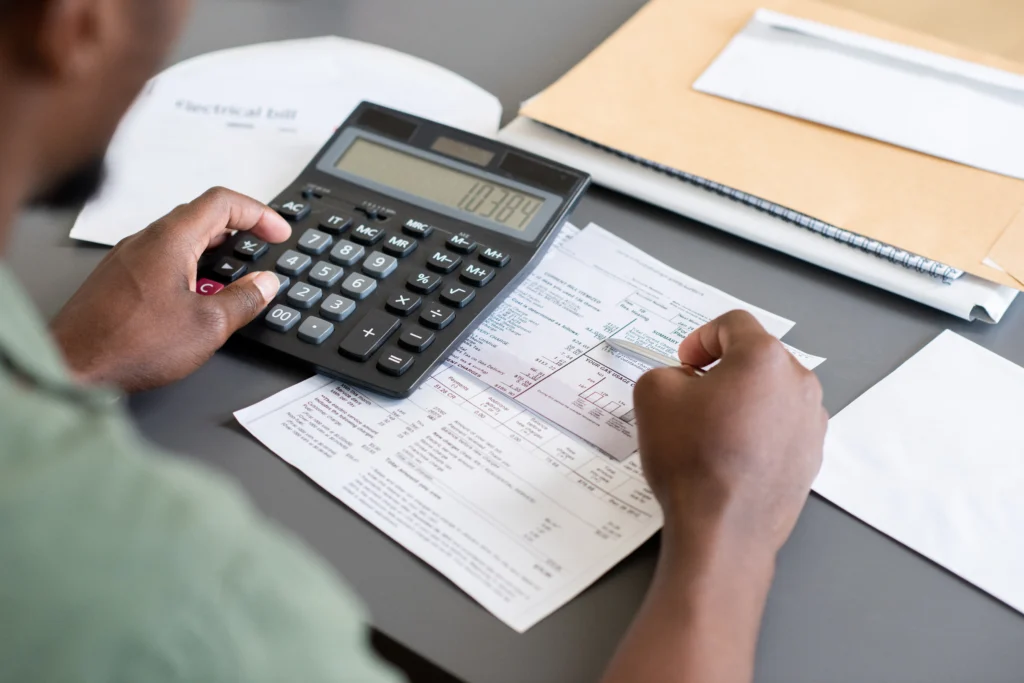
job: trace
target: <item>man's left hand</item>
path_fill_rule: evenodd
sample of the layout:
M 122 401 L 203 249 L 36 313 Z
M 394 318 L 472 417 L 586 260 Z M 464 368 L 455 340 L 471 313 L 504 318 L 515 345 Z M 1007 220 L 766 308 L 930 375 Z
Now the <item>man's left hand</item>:
M 211 297 L 196 293 L 198 260 L 206 250 L 221 245 L 233 231 L 246 231 L 266 242 L 279 243 L 289 238 L 292 229 L 284 219 L 260 202 L 219 187 L 176 209 L 146 229 L 118 243 L 56 317 L 51 328 L 72 372 L 82 382 L 115 385 L 130 393 L 160 387 L 187 376 L 204 364 L 234 332 L 251 321 L 277 296 L 279 282 L 271 272 L 250 273 Z

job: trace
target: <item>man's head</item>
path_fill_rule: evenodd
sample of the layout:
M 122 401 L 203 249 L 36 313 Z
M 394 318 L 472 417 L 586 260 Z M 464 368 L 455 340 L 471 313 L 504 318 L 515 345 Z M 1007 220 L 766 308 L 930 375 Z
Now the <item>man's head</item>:
M 33 199 L 61 205 L 81 201 L 96 189 L 102 176 L 102 157 L 120 119 L 147 80 L 163 62 L 182 24 L 189 0 L 0 0 L 0 159 L 0 181 L 8 187 L 0 189 L 0 194 L 17 193 L 0 200 L 21 202 Z

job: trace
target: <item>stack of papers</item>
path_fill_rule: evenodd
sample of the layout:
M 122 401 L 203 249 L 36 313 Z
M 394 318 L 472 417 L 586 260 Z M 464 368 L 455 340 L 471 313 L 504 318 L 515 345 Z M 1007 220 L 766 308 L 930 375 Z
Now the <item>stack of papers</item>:
M 253 45 L 211 53 L 175 65 L 152 80 L 121 124 L 107 155 L 108 180 L 99 196 L 85 207 L 72 230 L 71 237 L 110 246 L 214 186 L 223 186 L 268 202 L 289 185 L 361 101 L 368 100 L 482 135 L 494 136 L 500 121 L 501 107 L 497 98 L 457 74 L 430 63 L 389 49 L 336 36 Z
M 451 359 L 408 400 L 387 399 L 317 376 L 236 414 L 238 421 L 265 445 L 413 553 L 438 570 L 508 625 L 521 633 L 569 601 L 658 531 L 664 518 L 642 475 L 637 448 L 631 389 L 648 365 L 613 351 L 604 341 L 615 335 L 671 353 L 689 331 L 725 311 L 740 307 L 749 311 L 779 337 L 794 325 L 671 269 L 594 224 L 581 232 L 568 224 L 548 256 Z M 811 368 L 823 360 L 792 349 L 799 359 Z

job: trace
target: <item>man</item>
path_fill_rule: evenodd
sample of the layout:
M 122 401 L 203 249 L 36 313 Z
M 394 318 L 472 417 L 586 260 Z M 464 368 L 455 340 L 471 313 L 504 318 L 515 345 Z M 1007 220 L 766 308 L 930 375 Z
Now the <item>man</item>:
M 129 392 L 162 386 L 197 370 L 237 328 L 257 317 L 278 289 L 270 274 L 253 273 L 210 298 L 195 294 L 197 259 L 236 229 L 276 243 L 288 238 L 290 227 L 264 205 L 224 190 L 214 190 L 118 245 L 52 323 L 50 336 L 5 268 L 0 275 L 0 681 L 297 681 L 394 681 L 398 675 L 369 653 L 362 611 L 325 563 L 256 513 L 232 485 L 212 473 L 155 451 L 135 434 L 105 386 Z M 644 375 L 635 391 L 644 467 L 666 516 L 661 559 L 650 593 L 607 673 L 607 681 L 750 681 L 759 624 L 777 553 L 793 527 L 819 465 L 826 420 L 817 383 L 747 314 L 733 313 L 705 327 L 682 343 L 679 357 L 690 368 L 722 360 L 706 377 L 667 368 Z M 34 199 L 54 204 L 79 202 L 98 185 L 99 161 L 121 115 L 163 58 L 185 17 L 185 0 L 0 0 L 0 246 L 20 208 Z

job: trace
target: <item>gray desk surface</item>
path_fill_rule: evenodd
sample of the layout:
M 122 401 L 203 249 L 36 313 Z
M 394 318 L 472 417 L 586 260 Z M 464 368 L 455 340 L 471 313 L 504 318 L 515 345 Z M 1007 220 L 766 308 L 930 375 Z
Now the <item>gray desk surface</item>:
M 164 390 L 132 399 L 131 408 L 143 432 L 155 441 L 221 469 L 241 482 L 264 511 L 327 557 L 366 600 L 379 629 L 469 682 L 595 681 L 641 599 L 653 567 L 657 544 L 648 544 L 575 601 L 524 635 L 517 635 L 424 565 L 239 431 L 230 414 L 304 378 L 224 352 L 190 379 Z M 764 683 L 894 681 L 909 682 L 1020 681 L 1024 676 L 1024 617 L 818 499 L 812 500 L 781 558 L 760 644 L 757 680 Z M 575 222 L 596 221 L 691 275 L 799 323 L 787 341 L 830 360 L 820 369 L 828 410 L 838 411 L 948 327 L 1020 364 L 1024 364 L 1024 303 L 1018 303 L 998 327 L 968 324 L 615 194 L 594 190 L 578 210 Z M 334 33 L 402 49 L 453 69 L 500 96 L 508 112 L 578 61 L 640 6 L 638 0 L 200 0 L 178 57 L 251 42 Z M 105 252 L 69 241 L 70 215 L 35 215 L 20 221 L 8 259 L 46 315 L 53 315 Z

